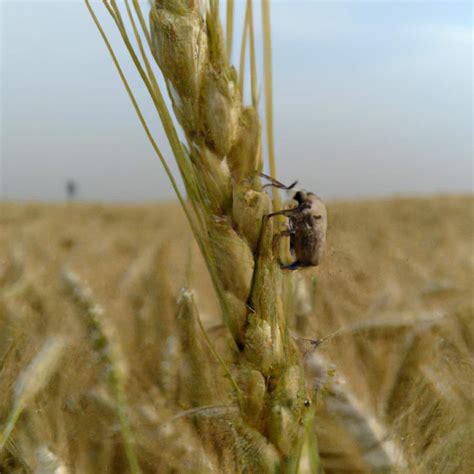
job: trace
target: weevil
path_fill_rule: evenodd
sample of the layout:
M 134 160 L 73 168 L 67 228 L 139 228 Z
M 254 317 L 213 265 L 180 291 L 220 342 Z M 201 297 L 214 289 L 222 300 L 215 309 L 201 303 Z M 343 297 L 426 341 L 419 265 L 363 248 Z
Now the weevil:
M 293 200 L 297 201 L 297 206 L 292 208 L 285 209 L 266 215 L 266 219 L 281 215 L 288 217 L 288 225 L 287 229 L 275 235 L 273 239 L 273 253 L 277 256 L 280 239 L 288 236 L 290 240 L 290 249 L 296 260 L 289 264 L 284 264 L 279 259 L 279 263 L 282 269 L 295 270 L 302 267 L 317 266 L 320 262 L 324 254 L 326 237 L 327 223 L 327 214 L 325 205 L 322 201 L 316 194 L 302 190 L 298 190 L 293 196 Z M 266 186 L 272 186 L 281 189 L 289 190 L 293 189 L 297 182 L 287 186 L 273 178 L 262 173 L 261 176 L 270 181 Z

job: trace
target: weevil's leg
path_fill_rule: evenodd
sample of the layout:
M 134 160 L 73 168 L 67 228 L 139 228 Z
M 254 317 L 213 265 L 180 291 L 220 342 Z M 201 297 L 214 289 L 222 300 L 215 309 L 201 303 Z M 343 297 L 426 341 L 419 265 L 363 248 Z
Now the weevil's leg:
M 273 186 L 278 188 L 281 189 L 289 190 L 293 188 L 298 182 L 299 181 L 295 181 L 291 184 L 289 186 L 285 185 L 279 181 L 263 173 L 260 173 L 260 176 L 270 181 L 271 182 L 263 186 L 263 188 L 270 186 Z
M 264 217 L 267 219 L 276 216 L 280 215 L 284 215 L 287 216 L 298 212 L 299 211 L 299 207 L 294 207 L 296 208 L 291 208 L 282 210 L 268 214 Z
M 283 270 L 290 270 L 292 271 L 297 269 L 301 267 L 302 266 L 300 262 L 298 260 L 294 262 L 291 262 L 293 263 L 286 265 L 282 265 L 280 262 L 280 268 Z
M 311 205 L 306 202 L 302 202 L 299 206 L 292 208 L 285 209 L 265 215 L 264 218 L 269 218 L 280 215 L 288 216 L 295 215 L 311 207 Z
M 289 237 L 294 233 L 290 230 L 286 230 L 274 235 L 273 237 L 272 246 L 273 254 L 274 256 L 278 256 L 278 246 L 281 238 L 285 237 Z M 280 264 L 281 264 L 279 260 L 278 260 Z

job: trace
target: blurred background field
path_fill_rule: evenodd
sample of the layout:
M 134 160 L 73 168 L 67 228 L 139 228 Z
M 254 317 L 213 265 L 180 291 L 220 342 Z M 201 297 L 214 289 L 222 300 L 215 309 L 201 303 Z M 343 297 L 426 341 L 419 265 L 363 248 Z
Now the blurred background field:
M 470 474 L 474 472 L 474 298 L 474 201 L 472 190 L 472 4 L 466 1 L 413 2 L 271 1 L 275 149 L 278 179 L 287 184 L 295 179 L 330 203 L 326 258 L 319 267 L 287 274 L 280 301 L 298 347 L 303 356 L 307 394 L 285 392 L 290 366 L 271 380 L 261 363 L 234 349 L 204 264 L 186 221 L 161 166 L 156 160 L 83 2 L 0 2 L 2 41 L 0 173 L 0 473 L 81 474 L 142 472 L 147 473 L 262 473 L 277 449 L 288 454 L 283 428 L 300 429 L 302 418 L 293 424 L 279 416 L 297 400 L 308 414 L 316 400 L 315 436 L 306 436 L 299 473 L 316 473 L 314 444 L 318 443 L 324 473 L 392 472 L 424 474 Z M 178 169 L 153 105 L 102 2 L 91 2 L 108 34 L 152 133 L 176 176 Z M 233 48 L 228 61 L 237 66 L 246 10 L 253 4 L 257 74 L 255 107 L 264 119 L 262 16 L 258 2 L 226 1 L 219 13 L 225 25 L 228 5 L 235 3 Z M 198 323 L 198 315 L 216 348 L 246 396 L 245 417 L 238 416 L 236 389 L 210 351 Z M 251 103 L 250 59 L 246 59 L 243 101 Z M 231 214 L 214 214 L 210 222 L 225 218 L 230 230 L 238 229 Z M 234 260 L 227 270 L 231 281 L 239 269 Z M 152 2 L 137 0 L 145 11 Z M 268 140 L 261 141 L 262 151 L 268 153 Z M 166 90 L 160 73 L 156 82 Z
M 89 339 L 88 327 L 73 300 L 68 296 L 61 273 L 65 265 L 87 283 L 114 330 L 130 373 L 126 388 L 137 452 L 145 472 L 185 472 L 186 463 L 192 461 L 196 472 L 213 472 L 213 460 L 201 454 L 200 441 L 186 426 L 186 417 L 158 428 L 188 406 L 175 382 L 186 361 L 179 351 L 170 350 L 182 285 L 192 288 L 204 324 L 217 344 L 226 337 L 208 277 L 181 210 L 174 203 L 159 205 L 131 205 L 2 203 L 0 208 L 0 420 L 3 424 L 11 408 L 18 376 L 51 336 L 66 338 L 67 346 L 59 367 L 43 391 L 27 406 L 0 461 L 2 472 L 128 472 L 103 372 Z M 468 473 L 474 470 L 472 449 L 474 325 L 473 318 L 473 241 L 474 199 L 469 195 L 330 202 L 329 206 L 328 250 L 324 263 L 316 269 L 298 272 L 300 302 L 293 325 L 294 336 L 315 339 L 340 331 L 306 357 L 308 385 L 321 392 L 316 424 L 325 472 L 373 472 Z M 300 339 L 301 351 L 308 350 L 305 339 Z

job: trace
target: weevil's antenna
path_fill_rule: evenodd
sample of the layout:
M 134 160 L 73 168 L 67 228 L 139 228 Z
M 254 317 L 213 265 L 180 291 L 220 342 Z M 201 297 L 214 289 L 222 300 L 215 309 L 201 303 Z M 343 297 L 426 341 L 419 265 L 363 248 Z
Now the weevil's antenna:
M 260 172 L 260 176 L 266 179 L 271 182 L 264 185 L 263 188 L 268 187 L 276 187 L 280 189 L 290 190 L 294 188 L 298 182 L 299 181 L 294 181 L 293 183 L 288 186 L 275 179 L 270 176 Z

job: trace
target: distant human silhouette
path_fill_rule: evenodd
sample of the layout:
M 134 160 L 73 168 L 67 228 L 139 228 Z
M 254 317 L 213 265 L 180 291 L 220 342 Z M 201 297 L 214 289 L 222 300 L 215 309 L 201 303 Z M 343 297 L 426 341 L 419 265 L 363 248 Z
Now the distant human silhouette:
M 77 193 L 77 186 L 75 181 L 73 180 L 68 180 L 66 183 L 66 190 L 67 196 L 69 200 L 74 200 L 75 197 Z

